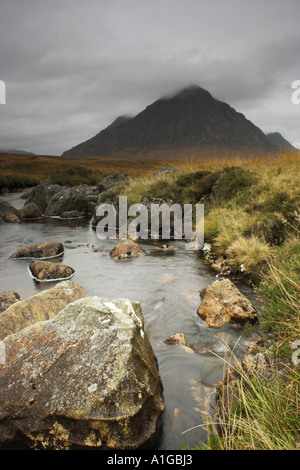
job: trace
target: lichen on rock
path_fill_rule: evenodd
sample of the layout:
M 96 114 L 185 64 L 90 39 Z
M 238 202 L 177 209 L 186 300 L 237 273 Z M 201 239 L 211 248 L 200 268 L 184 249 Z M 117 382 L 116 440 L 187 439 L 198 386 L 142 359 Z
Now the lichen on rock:
M 18 436 L 25 448 L 62 449 L 92 448 L 113 449 L 130 449 L 137 448 L 149 441 L 156 433 L 160 416 L 164 408 L 163 391 L 156 358 L 148 338 L 144 331 L 144 323 L 140 304 L 126 299 L 107 299 L 96 297 L 87 297 L 72 302 L 52 319 L 37 323 L 4 339 L 7 360 L 0 370 L 0 384 L 2 391 L 0 399 L 0 416 L 5 417 L 0 423 L 0 447 L 5 448 Z
M 201 318 L 205 320 L 210 327 L 218 327 L 230 322 L 234 323 L 243 324 L 247 322 L 254 323 L 257 321 L 257 312 L 251 303 L 229 279 L 221 279 L 214 282 L 209 286 L 201 291 L 200 294 L 203 300 L 197 311 Z

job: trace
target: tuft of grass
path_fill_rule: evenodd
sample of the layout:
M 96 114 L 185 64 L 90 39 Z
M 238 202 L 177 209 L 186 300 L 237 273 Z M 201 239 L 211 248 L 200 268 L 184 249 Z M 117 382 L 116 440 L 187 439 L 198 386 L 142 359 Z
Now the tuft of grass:
M 213 208 L 205 218 L 205 239 L 212 242 L 214 250 L 218 255 L 225 254 L 226 251 L 233 242 L 239 238 L 246 232 L 250 230 L 254 222 L 255 218 L 250 218 L 246 211 L 239 207 L 232 204 L 230 207 L 224 206 Z
M 279 248 L 269 265 L 269 269 L 259 286 L 259 290 L 264 300 L 264 308 L 262 314 L 263 323 L 265 330 L 274 333 L 280 342 L 285 345 L 294 341 L 300 339 L 300 240 L 299 236 L 291 236 L 282 247 Z M 287 354 L 291 354 L 291 349 L 289 349 Z
M 273 250 L 270 245 L 253 234 L 249 238 L 241 236 L 234 240 L 228 247 L 225 252 L 229 263 L 238 266 L 243 265 L 246 273 L 251 273 L 255 274 L 256 270 L 263 268 L 267 262 L 271 260 L 273 254 Z
M 268 381 L 257 371 L 253 371 L 249 374 L 239 371 L 241 377 L 236 381 L 235 400 L 229 404 L 229 409 L 220 419 L 220 425 L 222 429 L 221 445 L 224 450 L 295 450 L 300 448 L 299 438 L 300 434 L 299 405 L 299 389 L 300 377 L 298 371 L 290 369 L 288 379 L 282 377 L 277 370 L 273 379 Z

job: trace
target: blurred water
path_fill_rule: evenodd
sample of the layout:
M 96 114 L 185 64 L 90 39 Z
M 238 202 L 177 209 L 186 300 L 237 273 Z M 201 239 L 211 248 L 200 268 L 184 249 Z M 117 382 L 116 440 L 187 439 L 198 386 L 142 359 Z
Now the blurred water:
M 235 353 L 239 356 L 243 356 L 243 342 L 240 327 L 229 325 L 216 329 L 211 329 L 197 314 L 197 309 L 200 303 L 199 291 L 216 279 L 216 274 L 204 262 L 199 252 L 185 250 L 185 242 L 181 241 L 171 242 L 172 249 L 164 250 L 159 242 L 147 242 L 139 244 L 146 250 L 147 255 L 139 258 L 115 261 L 109 255 L 110 250 L 117 242 L 113 240 L 99 240 L 89 222 L 83 219 L 69 220 L 47 219 L 11 224 L 1 223 L 0 228 L 0 290 L 16 290 L 25 299 L 42 290 L 50 288 L 55 283 L 36 283 L 29 275 L 27 270 L 30 260 L 9 260 L 9 256 L 20 247 L 33 243 L 53 240 L 63 242 L 65 249 L 63 262 L 76 270 L 72 280 L 85 287 L 87 294 L 111 298 L 123 297 L 141 302 L 145 323 L 145 328 L 157 357 L 164 388 L 165 408 L 163 415 L 163 431 L 159 449 L 181 449 L 182 443 L 194 446 L 206 441 L 205 427 L 201 427 L 204 416 L 213 410 L 215 385 L 222 379 L 229 355 L 226 351 L 227 344 L 233 346 L 237 343 Z M 162 341 L 176 332 L 184 333 L 189 346 L 194 350 L 178 345 L 165 344 Z M 19 208 L 23 206 L 24 201 L 19 199 L 19 194 L 0 196 Z M 250 288 L 238 285 L 244 293 L 255 304 L 254 295 Z M 196 426 L 198 427 L 188 432 L 184 432 Z

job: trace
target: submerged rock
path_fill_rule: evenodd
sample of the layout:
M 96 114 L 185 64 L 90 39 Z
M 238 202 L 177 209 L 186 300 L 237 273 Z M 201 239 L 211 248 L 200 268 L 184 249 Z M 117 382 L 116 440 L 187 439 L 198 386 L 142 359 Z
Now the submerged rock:
M 217 327 L 230 322 L 243 324 L 247 322 L 254 323 L 257 321 L 257 312 L 251 303 L 229 279 L 222 279 L 216 281 L 206 288 L 201 291 L 200 295 L 203 300 L 197 312 L 206 322 L 210 327 Z
M 170 336 L 163 341 L 164 343 L 169 344 L 180 344 L 184 346 L 187 346 L 187 344 L 185 336 L 183 333 L 177 333 L 175 334 Z
M 31 264 L 28 268 L 30 272 L 34 279 L 38 281 L 61 280 L 65 278 L 70 278 L 75 273 L 74 269 L 66 265 L 61 264 L 56 262 L 44 261 L 36 261 Z
M 122 240 L 110 251 L 110 255 L 115 259 L 120 259 L 136 257 L 140 256 L 145 254 L 145 252 L 138 244 L 133 241 L 129 239 L 125 239 L 127 240 Z
M 20 300 L 20 296 L 17 292 L 13 291 L 5 291 L 0 294 L 0 313 L 7 309 L 9 306 Z
M 66 307 L 66 305 L 73 301 L 86 296 L 86 292 L 81 286 L 70 281 L 64 281 L 59 283 L 51 289 L 39 293 L 27 299 L 21 300 L 13 304 L 1 313 L 0 318 L 0 341 L 3 340 L 6 336 L 19 331 L 28 326 L 40 321 L 47 320 L 54 317 L 58 312 Z
M 64 248 L 62 243 L 53 241 L 49 241 L 51 242 L 46 242 L 29 245 L 25 246 L 26 247 L 21 248 L 11 255 L 10 258 L 14 259 L 21 258 L 50 258 L 59 256 L 64 253 Z
M 0 416 L 5 418 L 0 421 L 0 449 L 11 448 L 11 443 L 18 440 L 20 448 L 53 449 L 135 449 L 146 443 L 157 431 L 158 421 L 164 407 L 162 385 L 158 370 L 157 361 L 150 343 L 143 329 L 143 320 L 140 304 L 124 299 L 107 299 L 96 297 L 90 297 L 72 302 L 52 320 L 37 323 L 5 339 L 6 363 L 0 368 Z

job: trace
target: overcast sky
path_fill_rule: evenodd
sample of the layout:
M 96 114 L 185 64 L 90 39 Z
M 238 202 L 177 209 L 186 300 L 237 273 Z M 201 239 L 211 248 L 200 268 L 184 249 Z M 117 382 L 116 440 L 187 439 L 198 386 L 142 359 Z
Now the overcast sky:
M 134 115 L 165 94 L 196 84 L 210 91 L 213 96 L 231 105 L 267 133 L 278 131 L 293 144 L 300 144 L 300 106 L 292 103 L 292 82 L 300 79 L 300 0 L 0 0 L 0 79 L 6 83 L 6 104 L 0 104 L 0 148 L 20 149 L 40 154 L 57 155 L 91 137 L 107 126 L 117 117 L 124 114 Z

